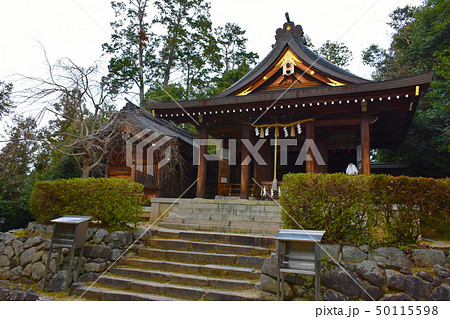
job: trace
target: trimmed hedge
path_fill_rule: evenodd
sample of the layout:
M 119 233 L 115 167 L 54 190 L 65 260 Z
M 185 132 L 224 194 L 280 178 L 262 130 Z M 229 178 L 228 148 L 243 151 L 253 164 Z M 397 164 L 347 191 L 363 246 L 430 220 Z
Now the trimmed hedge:
M 368 175 L 351 176 L 344 174 L 284 174 L 280 202 L 283 208 L 282 217 L 285 228 L 325 230 L 324 241 L 330 243 L 340 243 L 357 244 L 381 242 L 395 244 L 408 244 L 415 243 L 420 235 L 424 230 L 442 238 L 448 236 L 450 229 L 450 179 L 414 178 L 402 176 L 398 177 L 383 175 Z
M 132 183 L 125 179 L 103 178 L 92 178 L 84 179 L 79 178 L 75 179 L 63 179 L 52 181 L 36 182 L 32 191 L 30 204 L 31 208 L 31 212 L 38 221 L 47 223 L 53 219 L 65 215 L 79 215 L 92 216 L 94 220 L 99 221 L 115 230 L 127 228 L 127 224 L 135 224 L 139 221 L 142 211 L 142 207 L 140 203 L 143 197 L 143 185 L 136 183 Z

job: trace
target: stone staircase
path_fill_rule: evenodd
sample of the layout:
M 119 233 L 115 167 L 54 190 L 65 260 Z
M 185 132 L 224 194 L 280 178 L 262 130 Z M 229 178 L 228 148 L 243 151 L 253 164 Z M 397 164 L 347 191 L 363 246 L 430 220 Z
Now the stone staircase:
M 99 278 L 96 284 L 90 288 L 90 284 L 73 287 L 72 292 L 77 295 L 83 295 L 83 299 L 100 300 L 260 300 L 260 290 L 259 286 L 262 264 L 274 248 L 275 243 L 273 237 L 250 234 L 241 234 L 210 232 L 194 230 L 165 229 L 159 227 L 152 231 L 153 236 L 147 240 L 147 246 L 139 248 L 135 256 L 129 256 L 121 261 L 118 265 L 111 269 L 108 274 Z M 177 225 L 201 225 L 190 221 L 186 223 L 175 223 L 163 222 L 172 226 Z M 245 227 L 233 226 L 229 225 L 230 230 L 236 227 L 240 229 Z M 197 214 L 211 214 L 205 211 Z M 262 227 L 248 227 L 253 230 Z M 235 212 L 243 211 L 236 208 Z M 266 212 L 262 210 L 254 210 L 260 212 Z
M 230 199 L 217 199 L 213 200 L 201 199 L 181 199 L 178 203 L 163 221 L 158 224 L 160 227 L 176 229 L 191 230 L 209 231 L 231 233 L 248 233 L 272 235 L 276 235 L 281 225 L 281 208 L 277 203 L 270 201 Z

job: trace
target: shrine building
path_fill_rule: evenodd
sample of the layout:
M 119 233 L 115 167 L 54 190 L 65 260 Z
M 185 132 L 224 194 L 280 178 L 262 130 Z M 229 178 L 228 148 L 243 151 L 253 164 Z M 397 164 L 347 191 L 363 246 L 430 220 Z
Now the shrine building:
M 276 31 L 276 41 L 270 53 L 244 77 L 223 92 L 211 98 L 198 100 L 166 102 L 148 102 L 147 108 L 152 110 L 155 117 L 177 123 L 190 123 L 196 125 L 202 139 L 214 138 L 222 141 L 222 154 L 231 154 L 235 149 L 236 159 L 225 156 L 215 163 L 206 160 L 207 145 L 200 145 L 198 165 L 192 167 L 197 169 L 197 184 L 196 197 L 201 198 L 218 195 L 235 196 L 245 199 L 260 194 L 263 187 L 270 189 L 275 181 L 282 184 L 283 175 L 289 172 L 324 173 L 344 172 L 350 163 L 354 163 L 360 174 L 371 174 L 370 149 L 396 148 L 402 143 L 415 113 L 420 97 L 428 87 L 434 74 L 430 72 L 379 82 L 370 81 L 353 74 L 321 58 L 307 47 L 302 27 L 289 21 Z M 250 152 L 250 146 L 257 150 L 265 166 L 254 159 L 245 161 Z M 299 161 L 302 149 L 307 151 L 306 161 Z M 304 149 L 305 141 L 314 142 Z M 242 140 L 249 140 L 251 144 L 245 144 Z

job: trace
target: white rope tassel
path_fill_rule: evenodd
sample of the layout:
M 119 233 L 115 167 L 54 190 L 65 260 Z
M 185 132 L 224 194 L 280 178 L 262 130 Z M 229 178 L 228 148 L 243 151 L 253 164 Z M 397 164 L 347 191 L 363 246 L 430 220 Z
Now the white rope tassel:
M 255 132 L 256 136 L 259 136 L 259 130 L 256 126 L 255 128 Z
M 288 131 L 286 127 L 283 127 L 283 132 L 284 130 L 285 137 L 288 137 L 289 135 Z
M 299 124 L 297 124 L 297 132 L 299 136 L 302 132 L 301 125 Z
M 269 134 L 269 128 L 268 126 L 265 130 L 265 136 L 268 136 Z

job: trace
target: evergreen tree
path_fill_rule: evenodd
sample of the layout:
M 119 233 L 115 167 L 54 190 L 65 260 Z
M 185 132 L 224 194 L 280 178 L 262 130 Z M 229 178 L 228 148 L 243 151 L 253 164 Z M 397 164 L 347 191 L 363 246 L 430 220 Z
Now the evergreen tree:
M 443 177 L 450 175 L 450 131 L 449 127 L 450 121 L 450 85 L 448 80 L 450 76 L 450 48 L 449 44 L 450 36 L 450 8 L 448 0 L 428 0 L 421 6 L 416 8 L 409 6 L 396 9 L 390 16 L 392 21 L 388 24 L 394 29 L 391 45 L 388 49 L 384 49 L 375 44 L 371 46 L 363 52 L 363 59 L 366 64 L 375 67 L 374 80 L 385 80 L 419 73 L 430 70 L 434 70 L 434 77 L 429 89 L 421 98 L 418 108 L 404 144 L 398 150 L 382 150 L 378 152 L 378 161 L 400 161 L 410 163 L 410 175 L 418 176 Z

